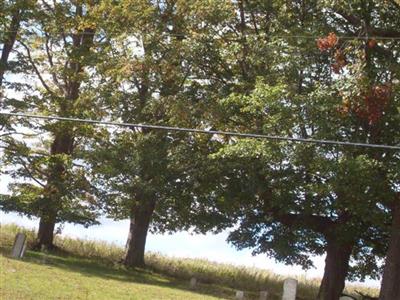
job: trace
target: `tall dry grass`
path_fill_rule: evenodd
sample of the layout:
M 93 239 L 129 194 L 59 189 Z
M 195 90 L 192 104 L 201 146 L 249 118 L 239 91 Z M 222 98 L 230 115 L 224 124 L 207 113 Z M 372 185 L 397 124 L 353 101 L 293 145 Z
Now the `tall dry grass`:
M 166 275 L 183 280 L 188 280 L 192 277 L 196 277 L 199 282 L 206 284 L 213 284 L 251 292 L 257 292 L 261 290 L 268 290 L 272 295 L 272 299 L 279 299 L 282 289 L 284 277 L 276 274 L 269 270 L 218 263 L 202 259 L 180 258 L 174 258 L 163 255 L 159 253 L 146 253 L 146 260 L 147 268 L 154 272 Z M 124 250 L 123 248 L 114 244 L 102 241 L 64 237 L 57 235 L 55 239 L 55 244 L 66 254 L 97 260 L 102 263 L 108 263 L 115 264 L 119 262 L 123 256 Z M 28 245 L 33 245 L 35 238 L 35 231 L 12 224 L 0 225 L 0 243 L 1 247 L 12 245 L 16 233 L 23 232 L 27 235 Z M 300 276 L 295 278 L 299 281 L 298 291 L 299 299 L 315 299 L 318 290 L 319 280 L 310 280 Z M 378 291 L 376 289 L 350 285 L 347 291 L 353 294 L 357 290 L 365 294 L 373 295 L 377 295 Z

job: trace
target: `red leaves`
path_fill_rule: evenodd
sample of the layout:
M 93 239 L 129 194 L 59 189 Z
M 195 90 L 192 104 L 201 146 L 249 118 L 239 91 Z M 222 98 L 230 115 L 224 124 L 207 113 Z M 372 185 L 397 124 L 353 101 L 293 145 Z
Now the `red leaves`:
M 365 104 L 362 110 L 359 111 L 359 116 L 363 117 L 368 119 L 370 126 L 378 122 L 382 116 L 385 109 L 388 103 L 390 95 L 390 87 L 387 85 L 380 85 L 372 87 L 371 91 L 365 95 L 363 100 Z
M 347 113 L 353 111 L 357 117 L 368 122 L 369 125 L 375 125 L 383 117 L 384 111 L 388 104 L 391 94 L 391 88 L 387 83 L 382 85 L 375 85 L 369 90 L 363 93 L 358 97 L 354 101 L 352 106 L 348 99 L 345 100 L 341 109 L 340 108 L 340 112 Z
M 377 41 L 374 39 L 372 39 L 368 41 L 368 46 L 369 48 L 373 48 L 377 45 Z
M 379 85 L 375 85 L 369 88 L 366 88 L 355 95 L 354 91 L 345 97 L 342 93 L 343 98 L 343 102 L 337 111 L 343 115 L 354 114 L 360 119 L 369 123 L 369 125 L 373 125 L 379 122 L 382 117 L 387 106 L 391 95 L 391 87 L 387 84 L 383 84 Z M 317 47 L 322 52 L 328 52 L 332 57 L 331 67 L 333 72 L 337 74 L 341 73 L 344 67 L 348 64 L 345 53 L 349 53 L 349 48 L 343 49 L 344 44 L 339 47 L 339 39 L 335 33 L 331 32 L 325 37 L 317 39 Z M 377 46 L 377 41 L 374 39 L 368 39 L 366 46 L 369 48 L 373 48 Z M 355 86 L 355 90 L 359 89 Z
M 335 33 L 331 32 L 332 33 L 329 33 L 327 37 L 323 38 L 319 38 L 317 41 L 317 46 L 320 50 L 321 51 L 327 51 L 332 48 L 335 47 L 338 42 L 338 38 Z
M 334 73 L 339 74 L 340 74 L 342 68 L 338 63 L 335 63 L 331 64 L 331 67 Z

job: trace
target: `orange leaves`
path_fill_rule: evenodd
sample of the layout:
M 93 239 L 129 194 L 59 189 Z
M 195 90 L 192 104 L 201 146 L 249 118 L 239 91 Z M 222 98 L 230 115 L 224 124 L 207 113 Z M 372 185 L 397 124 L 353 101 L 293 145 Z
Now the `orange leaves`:
M 331 32 L 332 33 L 329 33 L 327 37 L 317 39 L 317 46 L 320 50 L 321 51 L 327 51 L 335 47 L 338 42 L 338 38 L 335 33 Z
M 334 58 L 335 62 L 331 64 L 331 67 L 334 73 L 339 74 L 345 65 L 347 64 L 345 56 L 343 52 L 340 48 L 337 47 L 339 40 L 339 39 L 335 33 L 331 32 L 327 36 L 323 38 L 319 38 L 317 41 L 317 46 L 319 50 L 323 52 L 336 49 L 334 53 Z
M 338 74 L 347 63 L 346 60 L 344 53 L 339 49 L 338 48 L 335 52 L 334 56 L 335 62 L 331 66 L 334 72 Z

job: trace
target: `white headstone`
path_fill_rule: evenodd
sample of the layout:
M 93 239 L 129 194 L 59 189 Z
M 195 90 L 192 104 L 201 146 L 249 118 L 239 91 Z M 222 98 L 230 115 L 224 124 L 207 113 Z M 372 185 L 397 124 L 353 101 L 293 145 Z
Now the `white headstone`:
M 342 296 L 338 299 L 343 300 L 354 300 L 354 299 L 348 296 Z
M 41 262 L 42 264 L 46 264 L 47 262 L 47 250 L 45 245 L 41 245 L 41 254 L 42 252 Z
M 194 277 L 192 277 L 190 281 L 190 286 L 191 288 L 195 288 L 197 284 L 197 279 Z
M 24 255 L 26 249 L 27 243 L 25 242 L 20 254 L 20 258 L 22 258 Z
M 295 300 L 296 298 L 297 284 L 297 280 L 290 278 L 289 278 L 284 281 L 283 293 L 282 300 Z
M 243 300 L 244 298 L 244 292 L 242 291 L 236 291 L 236 295 L 235 299 L 239 300 Z
M 268 291 L 260 291 L 260 300 L 267 300 L 268 296 Z
M 16 236 L 12 250 L 11 255 L 14 258 L 22 258 L 24 254 L 25 248 L 26 235 L 22 233 L 18 233 Z

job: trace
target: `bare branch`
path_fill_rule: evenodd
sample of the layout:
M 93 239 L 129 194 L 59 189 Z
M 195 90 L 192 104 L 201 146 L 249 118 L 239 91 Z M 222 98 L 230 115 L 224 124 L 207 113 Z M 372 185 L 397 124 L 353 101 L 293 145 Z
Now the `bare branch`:
M 349 14 L 342 10 L 339 9 L 334 11 L 352 25 L 358 27 L 364 27 L 368 34 L 372 36 L 386 37 L 389 38 L 396 38 L 400 37 L 400 31 L 399 31 L 392 29 L 387 29 L 377 28 L 363 24 L 362 20 L 357 17 L 354 15 Z
M 47 32 L 45 32 L 46 40 L 45 44 L 46 52 L 49 64 L 51 68 L 50 72 L 53 79 L 54 84 L 59 88 L 61 92 L 63 92 L 63 88 L 60 84 L 58 80 L 57 76 L 53 69 L 54 69 L 53 56 L 51 52 L 51 45 L 49 45 L 50 40 L 49 36 Z
M 46 91 L 52 95 L 55 96 L 55 94 L 50 88 L 45 81 L 36 65 L 33 60 L 29 47 L 24 43 L 21 41 L 18 42 L 25 48 L 25 49 L 27 53 L 28 59 L 32 66 L 35 72 Z
M 19 132 L 8 132 L 6 133 L 0 134 L 0 137 L 2 137 L 14 135 L 20 135 L 26 137 L 35 137 L 41 134 L 30 134 Z
M 41 182 L 37 179 L 36 179 L 32 173 L 26 165 L 25 161 L 22 158 L 18 157 L 18 159 L 20 162 L 20 163 L 26 171 L 31 179 L 35 181 L 38 184 L 44 188 L 45 186 L 45 184 Z

